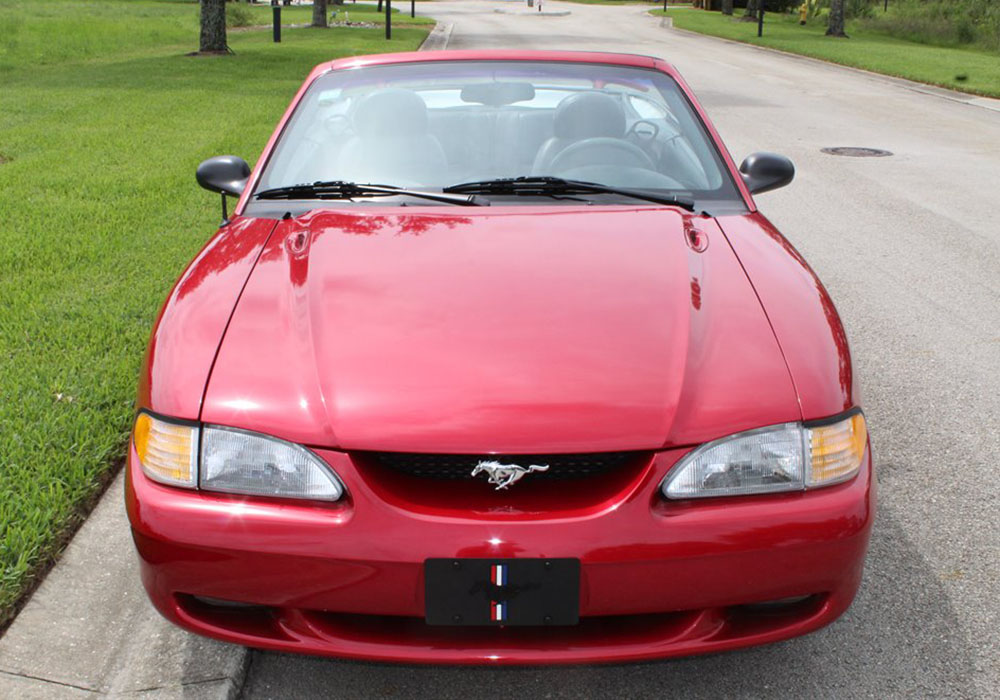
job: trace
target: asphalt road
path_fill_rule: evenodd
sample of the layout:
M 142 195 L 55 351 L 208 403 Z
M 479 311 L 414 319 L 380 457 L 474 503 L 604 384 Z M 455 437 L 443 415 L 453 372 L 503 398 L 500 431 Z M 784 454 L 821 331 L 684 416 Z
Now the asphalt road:
M 318 697 L 719 697 L 1000 697 L 1000 518 L 998 506 L 1000 424 L 1000 113 L 914 89 L 906 83 L 663 28 L 640 8 L 546 3 L 545 10 L 572 10 L 568 16 L 531 16 L 520 2 L 422 2 L 419 11 L 455 25 L 448 48 L 574 48 L 651 54 L 675 63 L 702 101 L 737 161 L 754 150 L 775 150 L 793 158 L 799 173 L 791 187 L 757 198 L 762 208 L 802 252 L 828 286 L 847 327 L 862 385 L 877 463 L 880 505 L 863 587 L 852 609 L 834 625 L 809 636 L 772 646 L 716 656 L 636 665 L 539 669 L 436 669 L 351 663 L 264 653 L 253 655 L 245 698 Z M 891 150 L 891 158 L 850 158 L 825 155 L 821 147 L 860 146 Z

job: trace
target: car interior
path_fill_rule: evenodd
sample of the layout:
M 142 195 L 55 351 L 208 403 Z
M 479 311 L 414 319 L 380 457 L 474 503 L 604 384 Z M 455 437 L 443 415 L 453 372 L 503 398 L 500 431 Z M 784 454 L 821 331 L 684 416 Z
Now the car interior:
M 279 148 L 267 171 L 266 186 L 334 180 L 412 187 L 440 187 L 468 181 L 521 176 L 551 176 L 627 187 L 692 192 L 717 189 L 723 181 L 703 139 L 688 139 L 680 121 L 662 101 L 618 86 L 535 86 L 530 83 L 496 81 L 434 86 L 425 90 L 394 87 L 352 91 L 336 89 L 324 91 L 296 114 L 298 138 L 291 148 Z

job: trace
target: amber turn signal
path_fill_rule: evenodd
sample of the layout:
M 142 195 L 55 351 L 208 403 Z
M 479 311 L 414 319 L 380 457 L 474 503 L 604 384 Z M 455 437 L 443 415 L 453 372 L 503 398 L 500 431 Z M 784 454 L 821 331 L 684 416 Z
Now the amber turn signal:
M 146 413 L 140 413 L 136 420 L 133 432 L 133 441 L 140 464 L 145 474 L 153 480 L 172 485 L 194 488 L 197 482 L 197 426 L 165 421 Z

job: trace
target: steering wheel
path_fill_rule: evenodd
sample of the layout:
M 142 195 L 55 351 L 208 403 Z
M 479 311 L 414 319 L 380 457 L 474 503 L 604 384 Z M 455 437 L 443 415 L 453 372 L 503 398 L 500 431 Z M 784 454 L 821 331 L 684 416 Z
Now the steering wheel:
M 635 166 L 649 170 L 656 170 L 649 155 L 636 145 L 618 138 L 610 137 L 595 137 L 582 140 L 569 146 L 559 153 L 550 163 L 549 168 L 553 172 L 591 165 L 612 165 Z
M 631 125 L 626 134 L 626 137 L 633 136 L 639 141 L 651 142 L 655 139 L 659 132 L 659 126 L 653 122 L 646 120 L 638 120 Z M 645 127 L 641 131 L 638 127 Z

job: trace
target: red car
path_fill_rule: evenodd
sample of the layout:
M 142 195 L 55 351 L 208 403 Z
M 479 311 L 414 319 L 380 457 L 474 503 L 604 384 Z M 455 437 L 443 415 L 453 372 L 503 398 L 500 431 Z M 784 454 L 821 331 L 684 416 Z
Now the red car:
M 827 292 L 796 250 L 758 211 L 751 195 L 791 182 L 795 168 L 782 156 L 755 153 L 737 169 L 693 94 L 672 67 L 657 58 L 596 53 L 457 51 L 348 58 L 317 66 L 296 96 L 253 170 L 233 155 L 210 159 L 197 169 L 200 184 L 223 195 L 223 224 L 178 280 L 159 316 L 146 355 L 128 464 L 127 505 L 145 588 L 164 617 L 194 632 L 252 647 L 365 659 L 452 664 L 602 662 L 713 652 L 794 637 L 830 623 L 848 608 L 859 586 L 875 505 L 870 448 L 845 332 Z M 225 196 L 239 197 L 229 216 Z

